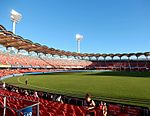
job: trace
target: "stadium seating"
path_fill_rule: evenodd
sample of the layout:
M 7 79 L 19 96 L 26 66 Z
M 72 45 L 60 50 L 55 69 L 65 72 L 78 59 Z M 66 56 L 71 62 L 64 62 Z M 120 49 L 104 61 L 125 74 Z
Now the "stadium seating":
M 5 90 L 0 89 L 0 114 L 2 114 L 3 110 L 3 95 L 7 96 L 7 105 L 10 109 L 7 108 L 6 112 L 6 116 L 14 116 L 18 113 L 14 110 L 14 108 L 19 110 L 20 109 L 27 106 L 31 105 L 34 103 L 40 102 L 40 110 L 39 112 L 40 116 L 86 116 L 84 115 L 88 112 L 83 108 L 85 107 L 73 105 L 64 103 L 56 102 L 57 101 L 52 101 L 41 98 L 37 98 L 33 96 L 29 95 L 27 96 L 14 92 L 12 92 Z M 113 116 L 140 116 L 140 109 L 132 107 L 126 106 L 122 107 L 121 105 L 109 104 L 108 105 L 108 115 Z M 95 116 L 103 116 L 103 114 L 101 110 L 100 110 L 98 106 L 96 109 L 91 112 L 94 112 Z M 35 108 L 33 108 L 33 114 L 35 114 Z M 9 96 L 11 97 L 8 97 Z
M 15 116 L 16 114 L 15 110 L 11 109 L 11 108 L 20 109 L 24 107 L 25 106 L 31 105 L 32 103 L 33 102 L 29 103 L 31 102 L 25 102 L 25 100 L 20 100 L 23 99 L 40 102 L 40 114 L 41 116 L 45 114 L 47 116 L 47 115 L 52 116 L 59 116 L 57 115 L 63 116 L 65 115 L 70 116 L 68 115 L 73 116 L 83 116 L 85 112 L 84 108 L 81 108 L 81 106 L 76 106 L 68 104 L 63 104 L 58 102 L 50 101 L 40 98 L 39 99 L 32 96 L 27 96 L 21 95 L 17 93 L 4 90 L 0 90 L 0 94 L 3 95 L 9 96 L 16 97 L 17 98 L 14 98 L 8 97 L 7 100 L 7 107 L 8 105 L 10 107 L 9 111 L 8 108 L 6 111 L 8 115 L 9 116 L 9 114 L 13 115 Z M 0 95 L 0 104 L 3 105 L 3 99 Z M 1 106 L 1 111 L 3 111 Z M 18 98 L 20 99 L 15 99 Z
M 109 105 L 108 108 L 109 115 L 117 115 L 121 113 L 121 106 L 115 105 Z
M 38 57 L 28 56 L 17 54 L 12 54 L 8 53 L 0 52 L 0 65 L 11 65 L 11 67 L 37 67 L 44 68 L 48 66 L 58 68 L 83 68 L 91 64 L 91 62 L 89 61 L 82 60 L 68 59 L 64 59 L 48 58 L 42 58 Z
M 34 56 L 30 56 L 18 54 L 12 54 L 0 51 L 0 66 L 9 65 L 11 66 L 9 67 L 16 67 L 37 68 L 47 68 L 64 69 L 94 69 L 111 70 L 125 70 L 142 71 L 146 71 L 150 69 L 150 66 L 148 61 L 139 61 L 133 60 L 127 61 L 129 60 L 125 60 L 119 61 L 121 60 L 115 60 L 91 61 L 86 60 L 72 59 L 52 58 L 45 58 Z
M 105 70 L 126 70 L 141 71 L 149 71 L 149 62 L 144 61 L 140 61 L 136 62 L 138 61 L 132 61 L 134 60 L 129 61 L 125 60 L 127 61 L 121 60 L 123 61 L 118 60 L 120 61 L 92 61 L 92 64 L 86 67 L 91 68 L 99 69 L 100 71 L 100 69 Z

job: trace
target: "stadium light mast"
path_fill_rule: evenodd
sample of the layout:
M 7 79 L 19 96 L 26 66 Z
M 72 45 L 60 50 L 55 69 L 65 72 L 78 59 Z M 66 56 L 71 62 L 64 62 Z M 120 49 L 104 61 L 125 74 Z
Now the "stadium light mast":
M 83 38 L 83 35 L 77 34 L 76 35 L 77 47 L 77 52 L 80 53 L 80 43 Z
M 13 23 L 13 32 L 15 35 L 16 27 L 16 23 L 18 23 L 21 19 L 22 18 L 22 14 L 21 14 L 16 11 L 12 9 L 10 13 L 10 17 Z

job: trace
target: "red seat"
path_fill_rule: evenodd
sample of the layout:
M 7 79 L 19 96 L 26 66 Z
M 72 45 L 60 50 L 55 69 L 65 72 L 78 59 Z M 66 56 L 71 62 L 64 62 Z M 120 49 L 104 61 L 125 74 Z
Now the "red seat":
M 113 115 L 117 115 L 121 113 L 121 106 L 115 105 L 108 105 L 108 114 Z

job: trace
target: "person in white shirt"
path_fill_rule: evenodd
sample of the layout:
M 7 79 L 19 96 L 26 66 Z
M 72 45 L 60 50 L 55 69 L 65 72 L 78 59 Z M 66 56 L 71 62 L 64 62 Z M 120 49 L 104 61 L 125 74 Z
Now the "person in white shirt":
M 104 103 L 103 110 L 103 116 L 107 116 L 107 108 L 106 103 Z
M 35 91 L 33 96 L 36 97 L 38 97 L 38 95 L 36 91 Z
M 55 100 L 62 103 L 63 103 L 61 95 Z
M 2 87 L 4 90 L 6 86 L 5 82 L 4 81 Z

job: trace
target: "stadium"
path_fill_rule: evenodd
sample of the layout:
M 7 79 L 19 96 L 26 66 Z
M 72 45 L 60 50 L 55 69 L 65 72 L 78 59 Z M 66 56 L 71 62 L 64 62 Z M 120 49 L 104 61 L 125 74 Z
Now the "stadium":
M 79 34 L 76 35 L 77 45 L 77 52 L 67 51 L 49 47 L 40 43 L 36 43 L 19 35 L 15 34 L 15 23 L 21 19 L 21 14 L 12 9 L 11 15 L 19 17 L 11 17 L 12 21 L 14 21 L 13 27 L 13 31 L 8 31 L 5 27 L 5 25 L 0 25 L 0 96 L 0 116 L 149 116 L 150 114 L 150 52 L 124 53 L 80 53 L 80 41 L 84 37 Z M 87 96 L 92 99 L 88 105 L 86 100 Z M 94 103 L 92 110 L 88 108 L 93 101 Z
M 6 109 L 6 115 L 12 114 L 17 115 L 17 110 L 21 109 L 22 104 L 19 98 L 30 100 L 35 103 L 35 102 L 40 103 L 39 108 L 39 114 L 42 115 L 78 115 L 84 115 L 85 111 L 82 107 L 83 103 L 83 99 L 86 92 L 90 92 L 94 96 L 98 104 L 101 100 L 102 101 L 108 102 L 108 114 L 113 115 L 119 115 L 119 116 L 127 114 L 138 116 L 142 113 L 146 116 L 150 115 L 148 112 L 150 102 L 149 85 L 149 75 L 150 63 L 148 59 L 150 52 L 141 53 L 119 54 L 86 54 L 67 52 L 43 46 L 37 43 L 33 43 L 32 41 L 23 39 L 21 36 L 17 36 L 12 33 L 13 32 L 7 31 L 1 24 L 0 29 L 0 42 L 6 49 L 9 47 L 13 47 L 19 50 L 25 50 L 29 52 L 33 51 L 38 54 L 41 53 L 46 55 L 44 57 L 40 56 L 37 57 L 11 53 L 11 52 L 0 52 L 1 60 L 1 68 L 0 72 L 1 80 L 7 82 L 6 87 L 9 90 L 1 90 L 1 106 L 3 103 L 2 97 L 7 96 L 7 104 L 11 109 L 8 113 Z M 116 88 L 112 89 L 108 95 L 109 91 L 107 87 L 101 90 L 101 86 L 104 82 L 108 86 L 107 84 L 117 87 L 118 86 L 113 85 L 113 81 L 118 81 L 118 85 L 121 87 L 120 83 L 119 78 L 126 82 L 123 87 L 118 90 Z M 25 90 L 29 90 L 33 95 L 33 91 L 38 91 L 39 95 L 40 96 L 38 100 L 32 96 L 26 96 L 22 95 Z M 79 81 L 79 78 L 85 78 L 84 76 L 91 79 L 85 83 L 87 83 L 90 81 L 95 81 L 90 85 L 96 87 L 87 89 L 85 88 L 89 86 L 83 86 L 85 79 Z M 60 95 L 64 96 L 63 97 L 64 104 L 59 103 L 55 101 L 55 98 Z M 132 90 L 134 86 L 129 81 L 130 77 L 134 79 L 130 81 L 134 81 L 138 85 L 136 89 Z M 59 56 L 60 58 L 48 58 L 47 55 L 55 55 Z M 132 87 L 127 88 L 127 94 L 122 93 L 122 89 L 126 89 L 127 85 Z M 29 85 L 26 86 L 24 82 L 27 77 Z M 99 80 L 99 78 L 110 78 L 110 80 Z M 136 56 L 138 59 L 131 59 L 130 56 Z M 40 78 L 52 78 L 49 80 L 44 80 Z M 47 83 L 44 81 L 48 81 L 47 85 L 52 85 L 54 86 L 47 86 L 43 84 Z M 115 95 L 113 91 L 119 92 L 119 95 Z M 48 98 L 51 95 L 56 96 L 52 99 Z M 27 106 L 28 104 L 26 100 L 23 104 Z M 123 55 L 128 58 L 122 60 Z M 14 91 L 19 89 L 19 94 Z M 99 60 L 101 56 L 104 59 Z M 130 95 L 130 92 L 133 92 L 133 95 Z M 111 83 L 105 82 L 106 81 L 111 81 Z M 141 56 L 145 56 L 144 60 Z M 111 59 L 107 59 L 107 57 L 111 57 Z M 118 57 L 118 59 L 114 59 L 114 57 Z M 56 82 L 56 86 L 52 84 Z M 142 92 L 140 90 L 143 85 Z M 43 94 L 47 94 L 46 98 Z M 65 59 L 60 56 L 65 56 Z M 78 86 L 74 83 L 79 83 Z M 125 110 L 122 113 L 122 108 Z M 2 110 L 1 108 L 1 114 L 3 114 Z M 40 81 L 38 85 L 37 81 Z M 104 81 L 102 82 L 96 82 L 98 81 Z M 99 86 L 94 86 L 96 84 Z M 47 103 L 49 105 L 47 108 Z M 72 59 L 69 57 L 73 57 Z M 69 81 L 73 81 L 72 83 Z M 61 78 L 57 77 L 60 76 Z M 141 86 L 139 85 L 144 84 Z M 77 78 L 77 80 L 74 79 Z

